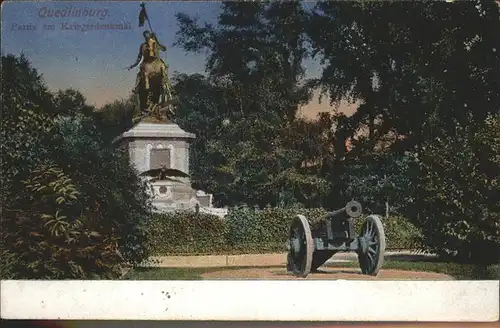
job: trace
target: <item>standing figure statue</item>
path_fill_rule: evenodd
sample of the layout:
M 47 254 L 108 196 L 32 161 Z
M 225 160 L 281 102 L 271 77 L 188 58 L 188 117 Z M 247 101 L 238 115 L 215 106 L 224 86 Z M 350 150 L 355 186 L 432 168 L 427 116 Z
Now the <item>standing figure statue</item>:
M 167 100 L 171 99 L 170 89 L 168 79 L 167 66 L 160 56 L 160 50 L 165 51 L 168 49 L 158 41 L 155 34 L 146 30 L 143 34 L 145 41 L 140 46 L 139 53 L 136 62 L 128 68 L 129 70 L 135 67 L 142 61 L 139 72 L 137 76 L 134 92 L 138 97 L 139 103 L 139 110 L 142 115 L 151 116 L 155 116 L 160 120 L 161 112 L 161 107 L 167 107 Z M 168 107 L 168 111 L 172 114 L 172 110 Z

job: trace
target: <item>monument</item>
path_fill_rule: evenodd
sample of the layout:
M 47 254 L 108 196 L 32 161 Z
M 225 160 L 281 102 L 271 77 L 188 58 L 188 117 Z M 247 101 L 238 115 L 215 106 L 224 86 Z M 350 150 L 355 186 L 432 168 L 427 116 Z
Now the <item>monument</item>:
M 151 187 L 150 191 L 153 197 L 153 204 L 158 211 L 191 210 L 212 208 L 212 195 L 208 195 L 201 191 L 192 189 L 189 173 L 189 145 L 195 139 L 195 135 L 182 130 L 178 125 L 170 121 L 150 123 L 146 120 L 146 122 L 142 121 L 115 139 L 117 146 L 128 153 L 130 161 Z M 161 176 L 155 176 L 156 171 Z M 166 173 L 161 175 L 162 170 Z M 150 172 L 154 174 L 144 174 Z
M 139 172 L 140 176 L 148 182 L 156 211 L 196 210 L 224 216 L 226 210 L 212 208 L 212 195 L 206 194 L 202 191 L 192 189 L 189 171 L 189 146 L 196 136 L 180 128 L 173 120 L 174 113 L 172 109 L 172 95 L 168 78 L 168 67 L 160 57 L 159 50 L 166 51 L 166 47 L 159 42 L 154 32 L 144 31 L 143 35 L 145 40 L 141 45 L 136 62 L 128 68 L 129 70 L 135 67 L 142 61 L 133 92 L 137 99 L 137 106 L 132 128 L 115 138 L 114 142 L 118 147 L 127 152 L 132 164 Z M 140 26 L 144 25 L 144 19 L 147 19 L 151 30 L 151 25 L 146 13 L 145 4 L 141 3 Z

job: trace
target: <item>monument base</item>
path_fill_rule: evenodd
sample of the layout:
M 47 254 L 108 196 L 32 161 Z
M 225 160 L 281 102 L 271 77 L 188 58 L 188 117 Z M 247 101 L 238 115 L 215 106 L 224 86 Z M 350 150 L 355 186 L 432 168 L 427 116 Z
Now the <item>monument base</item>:
M 182 130 L 177 124 L 170 122 L 153 123 L 155 118 L 140 121 L 140 122 L 114 140 L 120 149 L 127 152 L 131 163 L 140 174 L 147 171 L 165 166 L 189 174 L 189 142 L 194 139 L 195 135 Z M 150 192 L 153 197 L 153 204 L 159 212 L 166 212 L 180 210 L 192 210 L 196 208 L 212 208 L 212 195 L 207 195 L 191 188 L 191 182 L 189 178 L 170 177 L 175 181 L 166 180 L 149 183 Z M 145 177 L 146 181 L 152 177 Z

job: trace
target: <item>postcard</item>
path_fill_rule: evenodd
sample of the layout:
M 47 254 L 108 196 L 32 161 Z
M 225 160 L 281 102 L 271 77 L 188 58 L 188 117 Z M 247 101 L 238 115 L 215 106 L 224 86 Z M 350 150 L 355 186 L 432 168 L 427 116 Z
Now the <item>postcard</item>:
M 2 7 L 1 244 L 1 312 L 4 319 L 244 321 L 358 321 L 493 322 L 499 320 L 500 236 L 500 63 L 500 1 L 373 2 L 353 1 L 198 2 L 190 1 L 4 1 Z

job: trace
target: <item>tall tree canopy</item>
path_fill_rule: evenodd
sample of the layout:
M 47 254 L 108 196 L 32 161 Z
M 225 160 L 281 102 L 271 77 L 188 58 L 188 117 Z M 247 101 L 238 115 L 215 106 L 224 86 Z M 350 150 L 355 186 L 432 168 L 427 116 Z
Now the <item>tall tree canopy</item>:
M 493 1 L 467 1 L 451 3 L 430 1 L 406 2 L 360 2 L 319 2 L 312 14 L 309 33 L 315 53 L 325 65 L 322 77 L 315 82 L 329 93 L 332 102 L 348 99 L 362 102 L 355 114 L 348 119 L 347 136 L 351 136 L 361 128 L 368 129 L 371 137 L 367 146 L 372 148 L 377 140 L 391 130 L 406 137 L 405 148 L 422 143 L 429 135 L 453 129 L 454 124 L 447 124 L 451 119 L 465 125 L 471 120 L 482 121 L 490 113 L 497 111 L 500 106 L 499 84 L 500 80 L 500 33 L 499 6 Z
M 209 54 L 206 67 L 210 77 L 218 83 L 226 85 L 229 93 L 234 95 L 232 103 L 228 104 L 237 116 L 249 113 L 259 113 L 265 111 L 273 111 L 290 121 L 294 119 L 299 105 L 309 100 L 308 88 L 300 83 L 304 73 L 303 61 L 308 55 L 306 44 L 305 24 L 306 14 L 299 2 L 274 2 L 270 3 L 256 2 L 223 2 L 217 28 L 208 24 L 200 27 L 195 19 L 181 13 L 177 15 L 180 28 L 178 34 L 178 39 L 176 43 L 188 51 L 197 52 L 205 51 Z
M 304 163 L 311 164 L 313 151 L 301 145 L 302 149 L 297 149 L 291 140 L 304 137 L 291 135 L 299 131 L 300 122 L 294 123 L 299 106 L 310 101 L 308 86 L 304 82 L 304 60 L 308 57 L 306 27 L 307 14 L 299 2 L 248 3 L 234 2 L 223 2 L 217 28 L 208 24 L 201 26 L 195 19 L 183 14 L 178 15 L 179 28 L 177 44 L 187 51 L 208 53 L 206 68 L 209 77 L 205 80 L 200 77 L 179 80 L 175 87 L 179 96 L 185 103 L 180 102 L 180 121 L 201 135 L 202 139 L 200 145 L 196 140 L 195 161 L 203 166 L 193 166 L 193 175 L 199 177 L 208 176 L 205 186 L 209 192 L 213 192 L 219 204 L 231 205 L 241 203 L 264 205 L 298 201 L 310 205 L 319 205 L 327 189 L 323 178 L 312 173 Z M 193 99 L 193 89 L 185 89 L 189 85 L 197 90 Z M 203 152 L 202 159 L 197 151 Z M 204 97 L 204 103 L 199 98 Z

